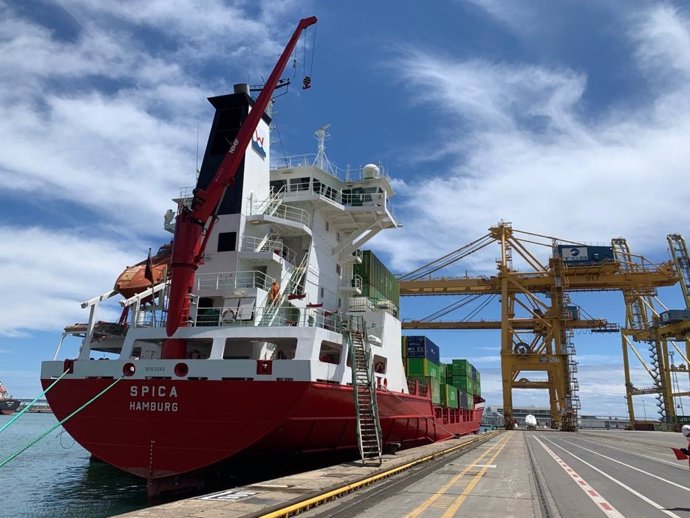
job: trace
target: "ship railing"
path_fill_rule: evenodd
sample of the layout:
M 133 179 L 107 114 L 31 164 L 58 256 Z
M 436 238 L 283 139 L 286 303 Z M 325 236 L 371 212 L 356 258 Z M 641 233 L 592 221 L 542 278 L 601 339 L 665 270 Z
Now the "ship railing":
M 284 187 L 276 194 L 272 194 L 268 199 L 260 201 L 250 200 L 249 215 L 266 215 L 299 223 L 308 227 L 311 223 L 311 216 L 308 210 L 297 207 L 289 206 L 282 203 L 282 196 L 284 192 Z
M 309 227 L 311 223 L 311 215 L 307 210 L 297 207 L 290 206 L 283 204 L 277 207 L 277 208 L 272 215 L 275 217 L 302 224 Z
M 361 276 L 357 274 L 354 274 L 352 278 L 351 284 L 353 289 L 355 289 L 357 293 L 361 293 L 362 292 L 363 284 L 363 280 Z
M 197 314 L 196 318 L 190 319 L 189 325 L 193 327 L 202 326 L 256 326 L 256 322 L 261 322 L 265 313 L 275 312 L 275 308 L 269 306 L 255 307 L 251 313 L 238 313 L 237 306 L 223 307 L 203 308 L 204 311 Z M 270 323 L 261 325 L 267 327 L 317 327 L 340 333 L 341 326 L 340 318 L 337 314 L 321 310 L 314 310 L 298 316 L 293 314 L 294 308 L 280 308 L 276 314 L 271 316 Z
M 251 236 L 244 236 L 241 244 L 240 251 L 251 252 L 264 252 L 271 251 L 280 257 L 284 258 L 290 263 L 295 264 L 297 254 L 290 248 L 284 245 L 282 241 L 274 240 L 266 240 L 263 238 Z
M 195 286 L 196 290 L 211 289 L 220 290 L 224 289 L 247 288 L 260 288 L 268 291 L 275 279 L 258 270 L 251 270 L 249 271 L 225 272 L 202 274 L 197 274 L 195 278 Z
M 342 181 L 355 181 L 367 179 L 364 172 L 364 166 L 358 167 L 352 167 L 349 165 L 345 168 L 338 167 L 327 159 L 321 160 L 316 153 L 287 156 L 274 159 L 271 164 L 271 169 L 281 169 L 312 166 L 317 167 L 327 173 L 337 178 Z M 390 179 L 383 165 L 379 163 L 379 176 Z
M 341 191 L 323 183 L 319 183 L 318 187 L 314 189 L 315 193 L 322 197 L 330 200 L 342 205 L 343 203 L 343 196 Z

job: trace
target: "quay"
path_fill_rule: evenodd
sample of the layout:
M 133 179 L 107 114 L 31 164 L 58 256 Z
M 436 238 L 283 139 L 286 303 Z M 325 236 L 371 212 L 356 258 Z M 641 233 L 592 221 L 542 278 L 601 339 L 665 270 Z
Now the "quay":
M 629 431 L 581 431 L 572 433 L 541 430 L 531 431 L 515 430 L 470 436 L 385 455 L 381 466 L 362 466 L 361 462 L 352 462 L 147 508 L 121 516 L 131 518 L 196 517 L 200 518 L 275 517 L 299 514 L 306 517 L 417 517 L 428 518 L 460 516 L 550 517 L 690 517 L 690 473 L 688 462 L 676 461 L 670 448 L 683 446 L 683 436 L 673 433 Z

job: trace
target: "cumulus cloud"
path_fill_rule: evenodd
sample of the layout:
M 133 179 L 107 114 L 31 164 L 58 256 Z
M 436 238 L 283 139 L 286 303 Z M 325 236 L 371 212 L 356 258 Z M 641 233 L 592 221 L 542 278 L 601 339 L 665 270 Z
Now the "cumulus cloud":
M 65 324 L 85 319 L 79 303 L 109 289 L 124 267 L 144 258 L 148 247 L 156 248 L 171 238 L 162 230 L 163 214 L 184 186 L 192 185 L 197 162 L 196 134 L 206 135 L 212 114 L 205 97 L 232 91 L 231 83 L 259 77 L 272 67 L 298 17 L 296 2 L 263 2 L 254 6 L 241 1 L 133 1 L 106 3 L 88 0 L 67 0 L 57 5 L 0 2 L 0 196 L 18 200 L 0 221 L 0 255 L 3 259 L 2 284 L 14 297 L 0 317 L 0 335 L 15 337 L 38 330 L 62 328 Z M 103 316 L 117 318 L 114 308 Z
M 473 59 L 467 60 L 411 48 L 400 55 L 397 68 L 414 91 L 418 101 L 436 112 L 440 128 L 429 153 L 416 153 L 437 173 L 407 180 L 398 207 L 402 214 L 415 214 L 395 236 L 384 235 L 376 239 L 378 246 L 389 251 L 396 271 L 407 271 L 417 263 L 440 256 L 437 235 L 450 236 L 458 246 L 478 237 L 482 230 L 501 220 L 511 221 L 515 227 L 578 241 L 601 242 L 620 235 L 633 237 L 636 252 L 663 253 L 666 233 L 687 229 L 690 217 L 684 209 L 690 190 L 686 177 L 687 150 L 690 146 L 690 91 L 684 78 L 690 58 L 690 23 L 686 15 L 664 6 L 639 13 L 629 20 L 629 43 L 634 51 L 639 74 L 656 83 L 662 71 L 675 78 L 652 90 L 653 95 L 644 101 L 617 99 L 601 112 L 587 113 L 582 103 L 588 80 L 584 72 L 562 67 Z

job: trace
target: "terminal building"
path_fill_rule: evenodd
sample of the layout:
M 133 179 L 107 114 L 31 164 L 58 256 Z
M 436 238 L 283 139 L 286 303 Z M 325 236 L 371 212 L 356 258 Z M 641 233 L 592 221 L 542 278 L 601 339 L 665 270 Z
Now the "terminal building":
M 605 417 L 589 415 L 578 415 L 578 428 L 583 429 L 599 429 L 622 430 L 630 428 L 630 420 L 626 417 L 615 417 L 613 416 Z M 513 417 L 520 427 L 524 427 L 525 423 L 525 417 L 530 414 L 535 416 L 538 428 L 551 428 L 551 420 L 550 409 L 547 407 L 527 407 L 523 408 L 513 408 Z M 503 407 L 492 409 L 488 406 L 484 414 L 491 410 L 503 416 Z

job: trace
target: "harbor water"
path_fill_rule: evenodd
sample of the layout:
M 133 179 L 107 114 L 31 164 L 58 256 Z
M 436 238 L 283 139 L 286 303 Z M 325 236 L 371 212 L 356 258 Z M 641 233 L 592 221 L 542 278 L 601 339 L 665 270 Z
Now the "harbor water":
M 5 496 L 0 513 L 2 517 L 21 518 L 51 517 L 56 518 L 80 516 L 86 518 L 106 517 L 142 508 L 148 506 L 144 481 L 100 462 L 91 462 L 89 454 L 59 427 L 27 450 L 0 468 L 0 482 Z M 58 423 L 53 414 L 36 414 L 28 413 L 22 415 L 6 429 L 0 433 L 0 463 Z M 0 428 L 14 416 L 0 415 Z
M 0 468 L 0 483 L 6 496 L 0 509 L 0 518 L 58 518 L 79 516 L 83 518 L 109 517 L 181 498 L 195 496 L 191 492 L 169 495 L 155 501 L 148 501 L 145 481 L 101 462 L 91 462 L 89 453 L 72 439 L 60 426 L 21 454 Z M 224 470 L 211 479 L 201 493 L 223 490 L 261 481 L 311 470 L 356 459 L 356 452 L 335 452 L 322 455 L 272 457 L 263 461 L 241 458 L 228 464 Z M 55 415 L 25 413 L 0 434 L 0 463 L 57 424 Z M 14 416 L 0 415 L 0 428 Z

